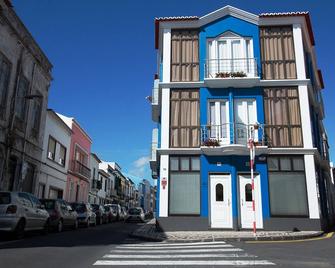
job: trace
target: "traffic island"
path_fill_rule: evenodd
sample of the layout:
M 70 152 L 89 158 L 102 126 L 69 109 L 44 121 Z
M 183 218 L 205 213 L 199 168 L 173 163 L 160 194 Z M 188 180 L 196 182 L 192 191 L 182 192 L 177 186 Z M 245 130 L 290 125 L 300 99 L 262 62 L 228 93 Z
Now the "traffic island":
M 322 236 L 325 233 L 322 231 L 258 231 L 255 236 L 252 231 L 225 231 L 219 230 L 197 231 L 181 231 L 167 232 L 159 231 L 156 227 L 156 222 L 154 218 L 138 229 L 131 233 L 130 237 L 136 238 L 147 241 L 164 242 L 203 242 L 226 241 L 269 241 L 292 240 L 297 240 L 308 239 Z

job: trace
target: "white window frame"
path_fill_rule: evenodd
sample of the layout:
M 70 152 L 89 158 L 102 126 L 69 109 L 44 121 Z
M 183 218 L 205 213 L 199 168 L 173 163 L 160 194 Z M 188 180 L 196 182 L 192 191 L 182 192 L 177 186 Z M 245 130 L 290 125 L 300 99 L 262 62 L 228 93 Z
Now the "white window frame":
M 208 126 L 211 126 L 211 127 L 208 131 L 208 137 L 212 139 L 217 139 L 220 143 L 221 145 L 225 145 L 230 144 L 230 108 L 230 104 L 228 99 L 212 99 L 208 100 Z M 217 126 L 221 125 L 221 103 L 224 102 L 226 107 L 226 113 L 227 133 L 227 137 L 223 138 L 221 134 L 221 127 L 218 127 L 218 131 L 216 135 L 212 137 L 212 131 L 211 114 L 211 103 L 215 103 L 215 121 L 216 121 L 214 125 Z
M 241 51 L 240 55 L 243 57 L 239 58 L 233 58 L 236 59 L 251 59 L 251 61 L 253 65 L 254 54 L 253 43 L 253 39 L 250 37 L 243 37 L 231 32 L 225 32 L 225 33 L 215 38 L 211 38 L 207 39 L 207 61 L 214 60 L 216 59 L 219 60 L 219 53 L 218 48 L 219 50 L 218 43 L 221 41 L 226 41 L 229 48 L 228 51 L 229 56 L 227 60 L 231 59 L 232 60 L 233 59 L 231 55 L 232 47 L 232 42 L 235 41 L 239 41 L 241 45 Z M 250 71 L 249 66 L 248 64 L 246 73 L 248 77 L 252 77 L 255 75 L 252 71 L 252 67 Z M 210 44 L 212 44 L 212 52 L 214 52 L 215 53 L 210 53 Z M 247 51 L 247 42 L 249 42 L 249 51 Z

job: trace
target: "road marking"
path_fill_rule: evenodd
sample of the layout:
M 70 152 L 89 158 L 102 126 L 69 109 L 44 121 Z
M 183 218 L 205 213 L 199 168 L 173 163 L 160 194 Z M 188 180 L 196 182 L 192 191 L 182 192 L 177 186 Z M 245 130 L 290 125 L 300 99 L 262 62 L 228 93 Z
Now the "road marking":
M 207 261 L 199 260 L 195 261 L 187 260 L 175 260 L 171 261 L 167 260 L 154 261 L 152 260 L 146 261 L 136 260 L 132 261 L 120 260 L 98 260 L 92 265 L 119 265 L 126 266 L 124 265 L 131 266 L 147 266 L 170 265 L 174 265 L 172 266 L 181 265 L 190 265 L 195 266 L 199 265 L 212 266 L 220 265 L 239 266 L 254 265 L 252 266 L 258 265 L 256 266 L 263 265 L 275 265 L 274 263 L 264 260 L 205 260 Z
M 248 254 L 249 253 L 241 253 L 239 254 L 233 253 L 229 254 L 178 254 L 150 255 L 137 255 L 131 254 L 127 255 L 111 254 L 107 254 L 103 256 L 103 258 L 107 258 L 124 259 L 122 258 L 131 259 L 131 258 L 138 259 L 158 259 L 169 258 L 173 259 L 178 258 L 249 258 L 257 258 L 257 256 Z
M 154 250 L 156 251 L 150 250 L 142 250 L 140 251 L 136 250 L 137 252 L 144 253 L 152 254 L 155 253 L 192 253 L 198 252 L 196 253 L 205 252 L 217 252 L 236 251 L 243 251 L 242 249 L 236 248 L 227 248 L 219 249 L 213 248 L 215 249 L 203 249 L 199 250 L 195 249 L 191 249 L 173 250 Z M 116 249 L 118 250 L 113 250 L 110 252 L 121 253 L 127 253 L 134 252 L 134 250 L 120 250 Z
M 187 248 L 191 249 L 192 248 L 196 249 L 211 248 L 212 248 L 231 247 L 232 246 L 227 244 L 224 244 L 220 245 L 202 245 L 184 246 L 159 246 L 161 247 L 149 246 L 145 247 L 139 246 L 117 246 L 118 249 L 128 249 L 143 250 L 154 249 L 152 250 L 163 249 L 182 249 Z
M 246 241 L 244 242 L 250 244 L 271 243 L 295 243 L 313 241 L 322 240 L 331 238 L 334 234 L 334 232 L 333 232 L 328 233 L 328 234 L 321 237 L 310 238 L 308 239 L 290 240 L 280 240 L 262 241 Z
M 216 242 L 201 242 L 183 243 L 168 243 L 164 242 L 150 243 L 145 243 L 127 244 L 120 244 L 123 246 L 133 246 L 138 245 L 144 247 L 158 246 L 156 247 L 165 246 L 184 246 L 201 245 L 207 245 L 222 244 L 226 244 L 226 242 L 220 241 Z

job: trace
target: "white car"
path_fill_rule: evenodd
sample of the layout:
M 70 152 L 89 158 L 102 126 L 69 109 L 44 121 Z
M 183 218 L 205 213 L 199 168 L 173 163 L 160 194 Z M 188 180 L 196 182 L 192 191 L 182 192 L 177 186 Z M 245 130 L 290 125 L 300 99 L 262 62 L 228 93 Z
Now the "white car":
M 132 221 L 138 221 L 145 222 L 145 215 L 143 209 L 140 207 L 132 207 L 134 208 L 129 208 L 127 218 L 126 216 L 126 220 L 127 222 Z
M 23 192 L 12 192 L 2 191 L 0 194 L 0 231 L 12 232 L 16 238 L 22 238 L 25 231 L 37 230 L 41 230 L 47 234 L 49 227 L 49 215 L 40 202 L 37 197 L 29 193 Z

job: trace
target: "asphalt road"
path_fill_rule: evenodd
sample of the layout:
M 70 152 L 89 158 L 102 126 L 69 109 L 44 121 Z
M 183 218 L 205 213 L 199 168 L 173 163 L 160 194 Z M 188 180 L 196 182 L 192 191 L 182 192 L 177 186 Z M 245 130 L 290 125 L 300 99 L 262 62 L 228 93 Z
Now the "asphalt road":
M 228 267 L 282 267 L 335 267 L 335 238 L 298 242 L 271 243 L 221 242 L 209 242 L 185 244 L 162 243 L 146 242 L 132 239 L 127 235 L 142 224 L 119 222 L 85 229 L 81 228 L 76 231 L 65 231 L 61 233 L 52 233 L 45 236 L 32 233 L 22 240 L 11 241 L 2 235 L 0 237 L 0 268 L 20 267 L 29 268 L 50 268 L 54 267 L 61 268 L 110 267 L 144 267 L 175 267 L 179 266 L 186 267 Z

